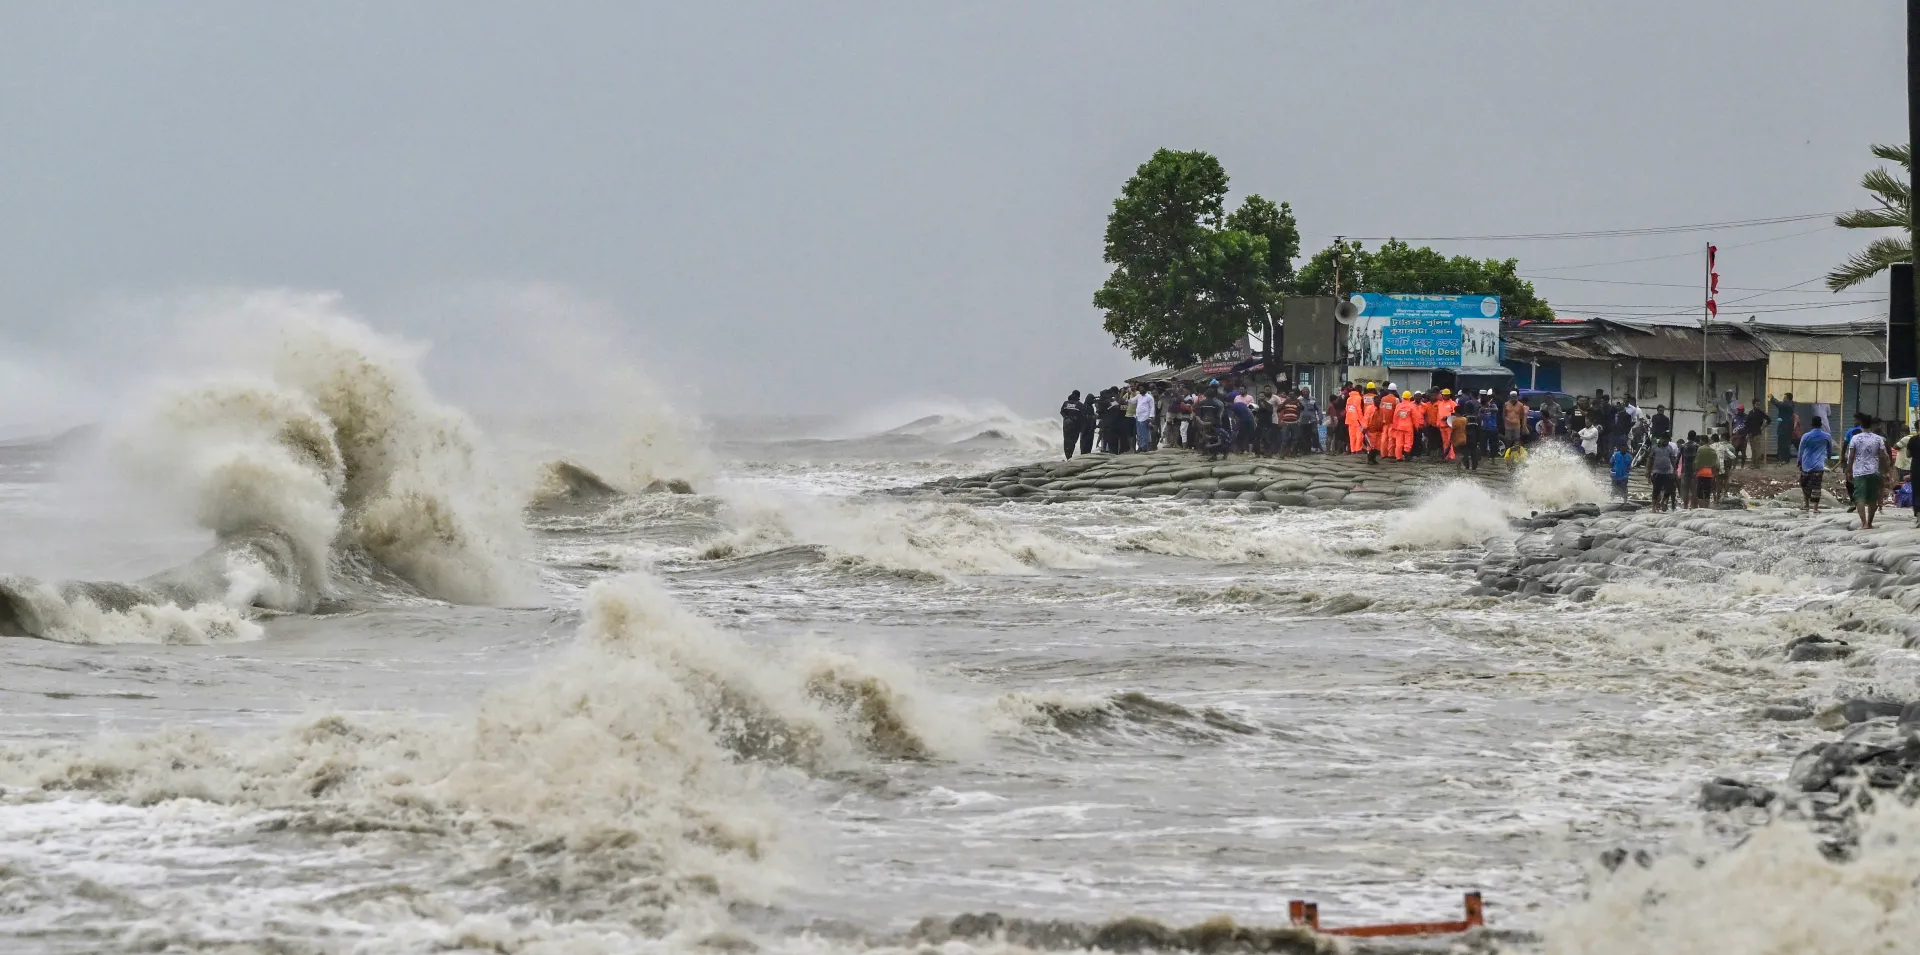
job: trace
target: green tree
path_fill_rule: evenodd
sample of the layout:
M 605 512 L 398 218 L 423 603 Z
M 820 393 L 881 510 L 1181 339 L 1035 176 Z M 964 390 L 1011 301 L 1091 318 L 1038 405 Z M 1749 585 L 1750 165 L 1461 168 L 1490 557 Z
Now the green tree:
M 1831 291 L 1838 292 L 1855 286 L 1884 271 L 1894 264 L 1913 261 L 1913 252 L 1910 235 L 1912 210 L 1911 179 L 1911 145 L 1874 145 L 1871 152 L 1879 158 L 1898 163 L 1905 173 L 1897 177 L 1883 166 L 1864 174 L 1861 184 L 1873 197 L 1877 208 L 1855 210 L 1836 216 L 1835 225 L 1851 229 L 1901 229 L 1902 235 L 1876 238 L 1866 247 L 1827 275 L 1826 284 Z
M 1187 364 L 1224 349 L 1243 333 L 1271 298 L 1267 237 L 1222 227 L 1228 177 L 1216 158 L 1204 152 L 1160 150 L 1127 181 L 1110 215 L 1105 237 L 1105 259 L 1114 269 L 1092 300 L 1105 313 L 1104 328 L 1135 357 L 1171 366 Z
M 1299 273 L 1294 284 L 1299 295 L 1333 295 L 1336 257 L 1338 258 L 1341 294 L 1359 291 L 1396 294 L 1463 295 L 1499 295 L 1502 300 L 1502 317 L 1509 320 L 1552 320 L 1552 309 L 1536 292 L 1531 283 L 1518 275 L 1518 259 L 1476 259 L 1466 256 L 1447 257 L 1428 247 L 1413 247 L 1400 240 L 1390 240 L 1371 253 L 1358 242 L 1336 243 L 1312 257 Z
M 1300 238 L 1295 218 L 1289 204 L 1284 202 L 1277 206 L 1257 194 L 1248 196 L 1225 220 L 1226 229 L 1266 239 L 1265 268 L 1267 295 L 1258 305 L 1250 319 L 1252 326 L 1263 329 L 1266 354 L 1270 360 L 1277 355 L 1277 335 L 1283 298 L 1292 287 L 1294 278 L 1294 261 L 1299 255 Z

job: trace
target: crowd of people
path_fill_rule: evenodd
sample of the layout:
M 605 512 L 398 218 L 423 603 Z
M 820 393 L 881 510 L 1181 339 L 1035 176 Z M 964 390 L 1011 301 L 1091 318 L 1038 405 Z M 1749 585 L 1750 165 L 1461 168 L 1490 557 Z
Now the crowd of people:
M 1912 436 L 1901 422 L 1882 422 L 1865 412 L 1858 412 L 1853 426 L 1836 442 L 1819 417 L 1811 418 L 1811 428 L 1801 435 L 1796 448 L 1804 510 L 1817 513 L 1821 506 L 1827 467 L 1832 458 L 1839 457 L 1843 477 L 1845 496 L 1859 519 L 1858 529 L 1872 529 L 1882 507 L 1891 499 L 1894 505 L 1914 508 L 1915 526 L 1920 528 L 1920 505 L 1913 492 Z
M 1882 422 L 1863 412 L 1841 440 L 1835 440 L 1816 416 L 1803 431 L 1792 394 L 1768 401 L 1773 411 L 1729 401 L 1713 416 L 1706 435 L 1691 430 L 1678 437 L 1666 405 L 1644 413 L 1632 398 L 1611 398 L 1602 391 L 1573 399 L 1569 406 L 1552 399 L 1529 404 L 1517 390 L 1498 397 L 1492 390 L 1457 395 L 1450 389 L 1398 390 L 1392 382 L 1345 382 L 1321 406 L 1310 390 L 1281 381 L 1266 385 L 1214 380 L 1198 388 L 1175 382 L 1111 387 L 1097 393 L 1072 392 L 1060 407 L 1064 453 L 1151 451 L 1163 447 L 1189 448 L 1215 458 L 1234 452 L 1273 456 L 1319 453 L 1366 454 L 1370 463 L 1419 459 L 1455 461 L 1464 469 L 1477 469 L 1488 456 L 1520 461 L 1541 446 L 1562 446 L 1608 472 L 1615 497 L 1625 500 L 1634 473 L 1646 475 L 1655 510 L 1712 507 L 1727 497 L 1732 470 L 1762 464 L 1768 425 L 1776 426 L 1776 459 L 1798 462 L 1806 510 L 1818 511 L 1828 460 L 1837 457 L 1846 471 L 1845 495 L 1859 513 L 1862 527 L 1870 528 L 1885 498 L 1913 508 L 1920 527 L 1920 504 L 1911 500 L 1912 439 L 1900 422 Z
M 1223 384 L 1216 380 L 1197 390 L 1178 383 L 1111 387 L 1097 393 L 1073 391 L 1060 407 L 1065 457 L 1098 449 L 1108 453 L 1126 453 L 1168 447 L 1188 448 L 1216 457 L 1235 452 L 1274 456 L 1314 453 L 1322 450 L 1322 409 L 1310 390 L 1282 382 L 1255 389 L 1253 385 Z
M 1095 393 L 1072 392 L 1060 406 L 1065 456 L 1099 449 L 1110 454 L 1183 446 L 1215 457 L 1234 452 L 1276 456 L 1330 452 L 1366 453 L 1371 461 L 1429 458 L 1460 462 L 1463 468 L 1477 468 L 1486 455 L 1519 454 L 1535 439 L 1526 405 L 1515 394 L 1504 406 L 1490 391 L 1456 396 L 1451 389 L 1397 390 L 1392 384 L 1344 382 L 1323 407 L 1310 390 L 1282 381 L 1262 386 L 1214 380 L 1196 389 L 1177 382 L 1114 387 Z

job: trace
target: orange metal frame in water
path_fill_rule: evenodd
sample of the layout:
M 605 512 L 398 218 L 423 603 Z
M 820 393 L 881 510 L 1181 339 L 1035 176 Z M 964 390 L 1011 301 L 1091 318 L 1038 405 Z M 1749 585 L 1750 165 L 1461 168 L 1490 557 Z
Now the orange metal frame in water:
M 1297 900 L 1289 901 L 1289 912 L 1292 925 L 1305 927 L 1323 934 L 1356 937 L 1386 937 L 1459 933 L 1484 924 L 1483 900 L 1480 892 L 1469 892 L 1464 897 L 1464 919 L 1457 921 L 1399 923 L 1328 928 L 1320 926 L 1318 904 Z

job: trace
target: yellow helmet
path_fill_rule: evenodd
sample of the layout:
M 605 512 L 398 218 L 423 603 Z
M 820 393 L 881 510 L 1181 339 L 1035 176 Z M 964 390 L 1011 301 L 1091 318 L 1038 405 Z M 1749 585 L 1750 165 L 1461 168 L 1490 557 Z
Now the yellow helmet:
M 1373 381 L 1368 381 L 1365 386 L 1370 389 L 1378 389 L 1378 384 Z
M 1401 397 L 1404 399 L 1410 399 L 1413 397 L 1413 393 L 1410 391 L 1403 391 Z
M 1452 394 L 1451 389 L 1441 389 L 1441 396 L 1451 396 Z

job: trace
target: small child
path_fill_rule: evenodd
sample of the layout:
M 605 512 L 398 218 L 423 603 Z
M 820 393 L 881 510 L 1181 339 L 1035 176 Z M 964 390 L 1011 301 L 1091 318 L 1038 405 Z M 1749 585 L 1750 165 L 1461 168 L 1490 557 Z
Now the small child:
M 1610 462 L 1613 497 L 1623 501 L 1628 499 L 1628 484 L 1633 458 L 1624 448 L 1616 447 L 1612 454 Z

